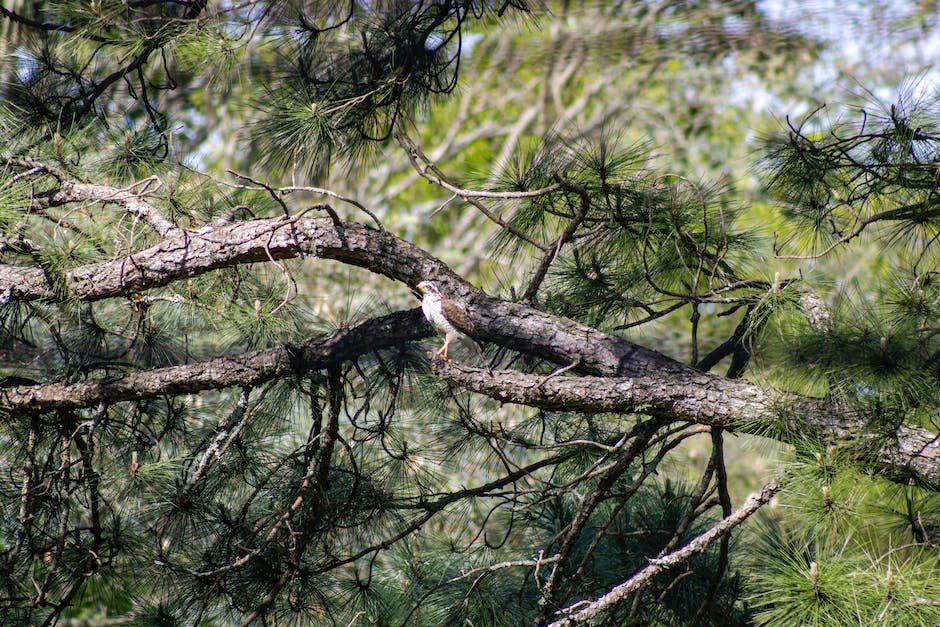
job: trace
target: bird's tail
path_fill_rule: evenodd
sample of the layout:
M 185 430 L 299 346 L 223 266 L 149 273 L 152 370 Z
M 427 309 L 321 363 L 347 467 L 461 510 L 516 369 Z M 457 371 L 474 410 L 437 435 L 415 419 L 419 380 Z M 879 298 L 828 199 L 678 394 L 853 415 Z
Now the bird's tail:
M 461 338 L 461 342 L 471 351 L 482 361 L 483 357 L 483 353 L 480 345 L 471 338 L 466 336 Z

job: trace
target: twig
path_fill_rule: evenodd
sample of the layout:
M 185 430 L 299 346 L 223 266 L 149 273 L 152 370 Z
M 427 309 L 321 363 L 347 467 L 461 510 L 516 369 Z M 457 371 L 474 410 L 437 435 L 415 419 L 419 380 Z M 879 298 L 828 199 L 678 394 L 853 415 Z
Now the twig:
M 355 199 L 349 198 L 327 189 L 309 186 L 291 186 L 276 188 L 229 169 L 225 171 L 236 177 L 253 183 L 256 187 L 245 185 L 236 184 L 216 179 L 208 174 L 192 170 L 198 174 L 229 188 L 251 191 L 267 191 L 284 209 L 285 215 L 289 215 L 288 209 L 280 196 L 298 192 L 307 192 L 327 196 L 352 205 L 366 214 L 374 221 L 380 231 L 384 231 L 384 227 L 377 215 Z
M 558 184 L 535 190 L 520 192 L 492 192 L 463 189 L 450 182 L 447 178 L 408 136 L 396 133 L 395 137 L 405 151 L 415 170 L 420 176 L 462 198 L 479 210 L 486 217 L 511 234 L 543 251 L 551 251 L 551 246 L 542 243 L 508 223 L 480 202 L 479 198 L 504 199 L 517 199 L 543 196 L 558 190 Z
M 227 173 L 240 179 L 248 181 L 257 186 L 258 191 L 262 190 L 266 191 L 271 198 L 280 205 L 286 218 L 290 216 L 290 211 L 288 207 L 281 197 L 279 190 L 276 189 L 267 184 L 252 178 L 247 175 L 241 174 L 231 169 L 226 169 L 226 173 Z M 245 186 L 241 186 L 240 187 L 245 188 Z
M 580 365 L 582 359 L 578 358 L 566 366 L 561 367 L 548 374 L 536 384 L 530 386 L 530 389 L 540 389 L 547 382 L 553 378 L 562 374 Z
M 474 586 L 478 585 L 480 579 L 491 573 L 507 568 L 534 567 L 536 583 L 539 568 L 543 564 L 553 563 L 558 560 L 558 556 L 543 557 L 543 551 L 540 550 L 537 558 L 533 560 L 512 560 L 475 568 L 429 588 L 413 605 L 411 610 L 399 624 L 408 624 L 413 614 L 423 603 L 426 599 L 445 586 L 457 583 L 465 579 L 476 576 L 477 578 L 474 582 Z
M 183 498 L 197 486 L 212 464 L 218 460 L 240 433 L 244 424 L 246 414 L 250 418 L 248 410 L 250 388 L 244 387 L 240 394 L 234 409 L 229 416 L 225 417 L 218 423 L 216 435 L 212 443 L 205 451 L 198 466 L 191 479 L 181 492 Z M 229 429 L 231 424 L 235 424 L 233 428 Z
M 291 186 L 280 189 L 283 193 L 288 194 L 298 191 L 314 193 L 331 197 L 351 205 L 357 208 L 368 215 L 375 223 L 379 230 L 384 231 L 384 227 L 377 215 L 357 200 L 343 196 L 332 191 L 322 188 L 306 186 Z
M 562 178 L 556 174 L 557 187 L 565 191 L 576 193 L 580 199 L 579 210 L 543 257 L 521 299 L 522 303 L 532 303 L 552 264 L 556 259 L 562 248 L 571 239 L 586 217 L 590 209 L 590 195 L 585 187 Z
M 712 445 L 715 453 L 715 477 L 718 493 L 718 498 L 723 511 L 722 515 L 726 518 L 732 514 L 732 504 L 728 486 L 728 480 L 723 447 L 723 429 L 714 426 L 711 430 Z M 719 560 L 708 589 L 705 598 L 690 623 L 694 625 L 704 617 L 712 603 L 716 595 L 728 564 L 728 556 L 730 541 L 730 533 L 722 536 L 719 548 Z

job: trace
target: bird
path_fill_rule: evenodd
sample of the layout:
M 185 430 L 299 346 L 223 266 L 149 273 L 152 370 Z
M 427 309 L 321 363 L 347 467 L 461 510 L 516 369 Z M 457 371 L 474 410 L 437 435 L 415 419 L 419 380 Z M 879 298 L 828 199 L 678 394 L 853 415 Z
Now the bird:
M 472 333 L 474 329 L 466 309 L 462 304 L 443 296 L 438 285 L 434 281 L 424 280 L 417 284 L 418 290 L 423 294 L 422 305 L 422 310 L 427 320 L 444 339 L 444 345 L 433 354 L 443 357 L 444 360 L 448 360 L 448 350 L 451 343 L 458 340 L 478 356 L 482 357 L 482 351 L 479 345 L 464 332 Z

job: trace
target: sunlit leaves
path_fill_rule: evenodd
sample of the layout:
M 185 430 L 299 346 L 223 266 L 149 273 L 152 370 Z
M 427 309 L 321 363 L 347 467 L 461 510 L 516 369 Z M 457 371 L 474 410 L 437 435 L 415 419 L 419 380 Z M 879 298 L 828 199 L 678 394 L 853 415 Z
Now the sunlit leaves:
M 936 380 L 930 366 L 937 346 L 917 323 L 909 319 L 892 322 L 870 308 L 853 309 L 857 304 L 847 297 L 834 312 L 834 327 L 828 331 L 790 327 L 789 352 L 785 347 L 781 354 L 789 356 L 791 369 L 799 362 L 804 372 L 813 372 L 818 381 L 828 384 L 830 391 L 857 405 L 876 422 L 896 424 L 902 421 L 908 412 L 919 406 L 937 407 Z
M 721 187 L 695 182 L 651 168 L 648 152 L 637 146 L 623 148 L 608 137 L 596 142 L 566 142 L 556 137 L 525 154 L 504 182 L 506 191 L 540 190 L 555 185 L 559 190 L 512 204 L 511 225 L 551 245 L 566 224 L 582 211 L 582 201 L 587 201 L 587 211 L 579 228 L 558 256 L 545 299 L 558 312 L 593 323 L 622 323 L 633 318 L 635 308 L 640 308 L 640 318 L 675 305 L 698 302 L 743 302 L 732 290 L 740 290 L 752 300 L 769 286 L 762 277 L 747 281 L 760 240 L 755 232 L 740 228 L 735 221 L 741 210 Z M 505 231 L 496 244 L 509 248 L 513 236 Z M 584 190 L 584 199 L 575 189 Z
M 783 203 L 789 215 L 816 231 L 823 246 L 810 252 L 827 252 L 831 244 L 850 241 L 875 222 L 890 225 L 882 232 L 911 247 L 922 248 L 940 230 L 940 213 L 938 209 L 936 168 L 940 158 L 940 136 L 935 93 L 915 97 L 910 92 L 921 87 L 915 84 L 903 87 L 898 102 L 887 106 L 850 110 L 844 118 L 830 119 L 822 107 L 798 124 L 791 122 L 787 133 L 765 140 L 764 149 L 766 154 L 761 163 L 767 189 Z

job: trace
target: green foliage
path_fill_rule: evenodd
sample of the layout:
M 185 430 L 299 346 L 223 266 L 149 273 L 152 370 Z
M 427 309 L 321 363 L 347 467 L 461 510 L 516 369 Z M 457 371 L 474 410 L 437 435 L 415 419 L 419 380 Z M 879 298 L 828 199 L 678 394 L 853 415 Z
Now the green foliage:
M 858 292 L 845 292 L 835 297 L 828 325 L 822 328 L 811 328 L 796 308 L 790 307 L 777 313 L 777 319 L 761 331 L 756 342 L 756 355 L 768 374 L 788 383 L 794 389 L 827 395 L 838 400 L 857 418 L 867 437 L 856 439 L 848 433 L 844 444 L 854 451 L 854 461 L 865 466 L 870 455 L 883 441 L 874 436 L 881 434 L 890 439 L 900 424 L 923 424 L 929 428 L 940 404 L 936 384 L 936 336 L 918 315 L 911 316 L 903 311 L 903 303 L 887 303 L 877 310 Z M 795 419 L 786 408 L 781 408 L 781 421 L 775 428 L 765 425 L 787 441 L 798 442 L 801 434 L 790 432 Z M 900 284 L 880 291 L 886 300 L 906 286 Z
M 769 191 L 788 206 L 793 216 L 813 229 L 823 247 L 855 237 L 870 223 L 885 222 L 893 225 L 886 232 L 905 247 L 928 254 L 923 248 L 938 230 L 940 215 L 935 208 L 933 164 L 938 158 L 937 118 L 929 96 L 918 102 L 910 93 L 921 87 L 916 83 L 903 89 L 897 102 L 880 111 L 858 110 L 856 119 L 848 122 L 819 119 L 819 110 L 798 125 L 791 126 L 788 134 L 767 139 L 763 169 L 767 173 Z
M 532 150 L 513 170 L 513 175 L 501 189 L 520 192 L 560 185 L 558 192 L 519 203 L 512 211 L 511 226 L 539 240 L 552 242 L 572 217 L 580 220 L 581 228 L 571 235 L 572 244 L 561 254 L 546 291 L 545 299 L 556 312 L 607 328 L 639 318 L 654 318 L 687 303 L 731 302 L 738 303 L 757 302 L 769 286 L 766 281 L 745 279 L 761 241 L 754 230 L 737 229 L 734 222 L 741 208 L 734 206 L 725 190 L 691 182 L 677 175 L 663 174 L 649 168 L 647 152 L 636 146 L 623 149 L 609 139 L 575 144 L 554 138 Z M 502 230 L 496 246 L 507 247 L 514 241 L 511 233 Z M 750 290 L 752 294 L 736 299 L 727 298 L 733 290 Z M 665 305 L 656 312 L 649 302 Z
M 781 402 L 779 419 L 733 425 L 790 444 L 786 488 L 763 527 L 740 532 L 660 575 L 598 619 L 600 624 L 936 625 L 940 512 L 936 487 L 890 483 L 871 472 L 885 461 L 874 456 L 904 423 L 937 430 L 938 398 L 938 109 L 935 97 L 909 82 L 894 105 L 857 107 L 829 120 L 823 107 L 764 142 L 756 175 L 746 170 L 747 132 L 773 125 L 747 97 L 760 92 L 775 108 L 822 93 L 811 82 L 833 55 L 824 42 L 768 15 L 762 3 L 554 3 L 533 23 L 510 19 L 534 9 L 524 2 L 69 2 L 5 7 L 0 113 L 0 259 L 5 269 L 34 268 L 54 287 L 52 297 L 27 302 L 0 293 L 0 384 L 120 385 L 133 375 L 169 376 L 165 368 L 292 343 L 416 304 L 404 287 L 308 259 L 239 264 L 90 303 L 74 299 L 66 273 L 150 247 L 178 245 L 107 199 L 60 203 L 60 176 L 14 159 L 42 160 L 69 178 L 137 193 L 189 236 L 212 237 L 213 227 L 263 217 L 308 217 L 322 194 L 298 189 L 314 182 L 351 199 L 379 215 L 383 227 L 442 257 L 474 283 L 612 333 L 623 332 L 705 371 L 727 360 L 727 376 L 831 400 L 858 423 L 860 431 L 826 443 L 799 431 L 800 411 Z M 121 620 L 136 624 L 300 624 L 531 625 L 597 597 L 714 525 L 760 478 L 764 455 L 750 451 L 733 460 L 718 430 L 643 414 L 587 415 L 516 408 L 455 388 L 431 372 L 425 347 L 412 342 L 241 389 L 223 388 L 0 416 L 0 623 Z M 505 367 L 553 379 L 582 373 L 503 348 L 486 347 L 487 377 Z M 429 156 L 426 164 L 391 140 L 406 136 Z M 456 172 L 450 188 L 479 187 L 480 196 L 434 185 Z
M 430 3 L 391 3 L 378 9 L 352 2 L 347 9 L 325 3 L 317 12 L 297 15 L 291 11 L 276 12 L 273 19 L 286 31 L 295 33 L 277 40 L 276 78 L 256 107 L 264 112 L 254 131 L 260 153 L 271 169 L 294 170 L 309 174 L 327 165 L 334 156 L 345 156 L 353 163 L 362 151 L 375 148 L 375 142 L 388 139 L 398 124 L 412 119 L 428 107 L 432 100 L 451 93 L 456 87 L 463 40 L 470 25 L 496 11 L 490 2 Z
M 568 498 L 561 497 L 548 503 L 528 505 L 522 519 L 529 522 L 529 531 L 517 537 L 514 518 L 493 511 L 493 536 L 503 539 L 479 551 L 458 550 L 447 537 L 432 538 L 429 546 L 402 545 L 388 556 L 374 577 L 364 579 L 361 573 L 347 583 L 353 609 L 362 611 L 377 625 L 395 625 L 413 622 L 420 625 L 451 624 L 463 621 L 489 625 L 530 625 L 538 607 L 538 587 L 524 572 L 511 566 L 514 561 L 532 559 L 526 546 L 540 546 L 572 520 L 578 505 Z M 627 509 L 624 501 L 612 500 L 604 504 L 577 543 L 573 564 L 579 564 L 578 574 L 566 573 L 565 595 L 573 599 L 594 597 L 616 583 L 622 572 L 644 565 L 647 557 L 663 547 L 691 496 L 686 488 L 668 482 L 642 490 Z M 627 620 L 627 611 L 609 615 L 611 621 L 631 620 L 633 624 L 672 624 L 690 621 L 715 569 L 716 551 L 687 564 L 680 585 L 669 585 L 673 576 L 659 578 L 645 593 L 661 602 L 643 604 L 639 615 Z M 742 591 L 738 576 L 726 579 L 713 609 L 704 618 L 705 624 L 726 624 L 746 620 L 740 602 Z M 495 532 L 501 525 L 510 525 L 499 537 Z M 698 527 L 689 530 L 690 537 L 702 529 Z
M 250 349 L 263 348 L 291 338 L 296 329 L 296 323 L 300 312 L 284 298 L 274 294 L 267 294 L 265 298 L 256 298 L 250 303 L 239 300 L 229 312 L 229 329 L 223 333 L 223 341 Z
M 104 154 L 100 166 L 111 180 L 131 182 L 152 174 L 160 165 L 167 154 L 167 143 L 165 135 L 152 127 L 145 126 L 124 131 L 119 135 L 109 134 L 105 141 L 105 145 L 111 147 L 110 151 Z
M 749 586 L 757 624 L 766 625 L 788 624 L 793 621 L 808 625 L 896 624 L 930 625 L 940 617 L 933 600 L 940 591 L 936 583 L 940 562 L 931 543 L 936 544 L 937 501 L 935 493 L 863 479 L 849 471 L 819 473 L 820 465 L 808 464 L 797 474 L 795 486 L 783 497 L 784 511 L 751 531 L 756 550 L 752 553 Z M 909 514 L 931 526 L 933 539 L 924 544 L 924 530 L 909 524 Z M 815 513 L 806 509 L 806 503 L 818 503 Z

